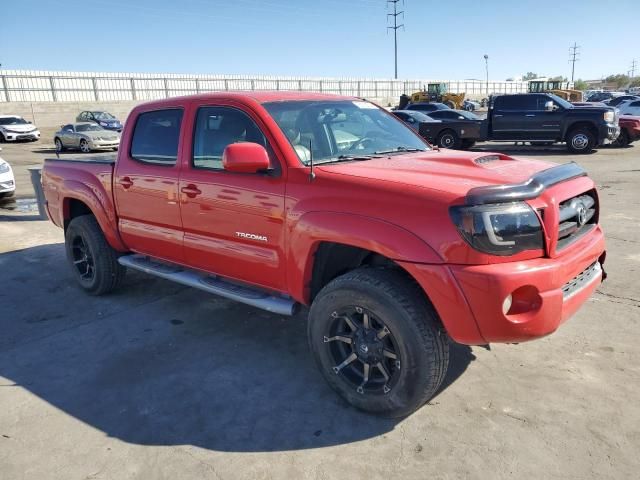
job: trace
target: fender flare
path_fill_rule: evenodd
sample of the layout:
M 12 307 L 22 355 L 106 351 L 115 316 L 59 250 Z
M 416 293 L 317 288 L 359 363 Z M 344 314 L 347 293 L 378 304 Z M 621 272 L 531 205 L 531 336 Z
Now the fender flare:
M 77 200 L 83 202 L 91 211 L 95 217 L 107 241 L 111 247 L 118 251 L 126 251 L 128 250 L 121 238 L 117 229 L 117 220 L 110 196 L 108 196 L 103 188 L 96 188 L 76 180 L 64 180 L 63 185 L 63 192 L 73 192 L 65 194 L 62 200 L 62 205 L 63 219 L 66 220 L 70 218 L 69 205 L 69 200 Z
M 287 280 L 292 297 L 305 304 L 310 304 L 310 284 L 313 272 L 315 251 L 322 242 L 331 242 L 361 248 L 380 254 L 394 261 L 431 264 L 443 264 L 443 259 L 425 241 L 407 229 L 392 223 L 372 217 L 339 212 L 317 211 L 305 213 L 290 229 L 288 236 L 288 263 Z

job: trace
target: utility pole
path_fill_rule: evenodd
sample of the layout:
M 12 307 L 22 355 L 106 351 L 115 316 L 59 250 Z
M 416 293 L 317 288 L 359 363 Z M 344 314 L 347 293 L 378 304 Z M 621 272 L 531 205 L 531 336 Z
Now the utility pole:
M 569 61 L 572 65 L 572 69 L 571 80 L 572 84 L 574 82 L 575 64 L 578 59 L 580 46 L 578 46 L 575 41 L 574 44 L 570 49 L 570 57 Z
M 634 58 L 632 61 L 630 73 L 630 77 L 632 80 L 635 76 L 635 72 L 637 64 L 637 62 Z
M 484 56 L 486 72 L 486 89 L 487 99 L 489 95 L 489 76 L 488 61 L 489 57 L 488 54 L 485 54 Z
M 393 17 L 393 25 L 387 27 L 388 31 L 390 28 L 394 33 L 394 63 L 395 67 L 394 72 L 394 78 L 397 79 L 398 77 L 398 64 L 397 57 L 398 59 L 397 36 L 397 29 L 401 28 L 405 29 L 403 24 L 398 25 L 397 20 L 399 15 L 403 15 L 404 11 L 397 11 L 397 5 L 401 0 L 387 0 L 387 4 L 393 4 L 393 13 L 388 13 L 386 18 Z

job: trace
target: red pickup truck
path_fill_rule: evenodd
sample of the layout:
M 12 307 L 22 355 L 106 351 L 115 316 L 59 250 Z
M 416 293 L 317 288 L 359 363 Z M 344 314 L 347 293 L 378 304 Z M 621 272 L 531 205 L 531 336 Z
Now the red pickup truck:
M 326 380 L 343 398 L 362 410 L 398 417 L 416 410 L 436 393 L 447 371 L 450 340 L 468 345 L 525 341 L 552 333 L 586 301 L 604 277 L 605 241 L 599 222 L 599 202 L 594 183 L 576 163 L 560 165 L 497 154 L 433 150 L 424 140 L 386 111 L 362 99 L 312 93 L 256 92 L 210 94 L 162 100 L 137 106 L 127 119 L 117 160 L 87 157 L 86 161 L 52 159 L 45 162 L 42 178 L 49 218 L 64 230 L 68 260 L 81 287 L 91 294 L 105 294 L 120 285 L 129 267 L 284 315 L 292 315 L 300 305 L 309 306 L 308 335 L 311 350 Z

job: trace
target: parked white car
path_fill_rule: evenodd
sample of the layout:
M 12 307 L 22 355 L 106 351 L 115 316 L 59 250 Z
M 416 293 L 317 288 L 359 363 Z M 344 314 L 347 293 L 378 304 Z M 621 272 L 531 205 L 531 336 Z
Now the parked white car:
M 632 100 L 624 102 L 617 107 L 620 111 L 620 115 L 625 115 L 640 116 L 640 100 Z
M 37 141 L 40 137 L 40 132 L 32 123 L 19 116 L 11 115 L 0 115 L 0 142 L 23 140 Z
M 13 172 L 11 167 L 5 160 L 0 157 L 0 198 L 12 197 L 15 193 L 15 180 Z

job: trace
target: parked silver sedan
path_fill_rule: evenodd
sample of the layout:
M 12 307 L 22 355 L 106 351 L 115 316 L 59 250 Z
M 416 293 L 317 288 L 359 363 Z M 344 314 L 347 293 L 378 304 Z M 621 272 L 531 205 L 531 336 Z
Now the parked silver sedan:
M 61 152 L 67 149 L 78 149 L 84 153 L 88 153 L 93 150 L 104 149 L 112 149 L 117 150 L 120 140 L 120 135 L 115 132 L 109 131 L 94 123 L 82 122 L 62 126 L 60 130 L 54 134 L 54 140 L 56 151 Z

